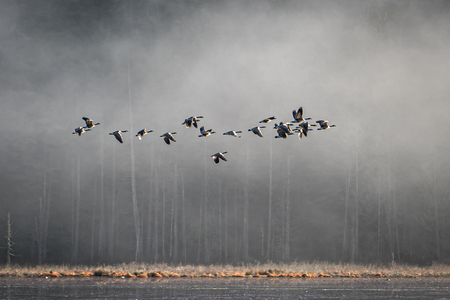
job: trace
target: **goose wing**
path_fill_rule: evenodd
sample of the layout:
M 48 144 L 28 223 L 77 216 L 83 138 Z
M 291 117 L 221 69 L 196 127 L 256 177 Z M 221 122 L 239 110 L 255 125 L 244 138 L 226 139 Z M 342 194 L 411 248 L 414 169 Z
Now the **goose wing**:
M 85 121 L 87 127 L 89 128 L 93 127 L 94 123 L 93 125 L 93 120 L 87 117 L 86 117 L 81 118 Z
M 176 141 L 172 134 L 169 132 L 167 135 L 168 139 L 169 139 L 174 142 L 176 142 Z
M 225 161 L 227 161 L 227 160 L 223 153 L 219 152 L 218 155 L 219 158 Z
M 163 134 L 163 140 L 164 140 L 166 144 L 170 145 L 170 139 L 166 133 L 164 136 Z

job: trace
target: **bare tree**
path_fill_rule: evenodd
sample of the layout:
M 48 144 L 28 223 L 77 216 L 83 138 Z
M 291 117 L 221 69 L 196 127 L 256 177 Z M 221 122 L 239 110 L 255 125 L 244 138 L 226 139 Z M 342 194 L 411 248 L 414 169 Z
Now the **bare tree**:
M 270 146 L 269 177 L 269 194 L 268 215 L 268 226 L 267 231 L 268 229 L 267 242 L 267 249 L 266 256 L 269 261 L 271 258 L 271 253 L 272 237 L 271 232 L 272 234 L 272 198 L 273 194 L 272 189 L 272 182 L 273 170 L 272 161 L 273 151 L 272 138 L 270 141 Z
M 114 256 L 114 239 L 115 223 L 116 195 L 115 180 L 116 170 L 115 172 L 116 164 L 116 147 L 114 143 L 113 146 L 113 156 L 112 177 L 112 192 L 110 208 L 109 227 L 109 237 L 108 254 L 108 258 L 109 260 L 113 260 Z
M 136 191 L 136 182 L 135 175 L 136 177 L 135 165 L 134 140 L 135 139 L 130 139 L 131 148 L 130 152 L 131 156 L 131 180 L 132 194 L 133 210 L 135 229 L 136 242 L 135 261 L 137 261 L 140 259 L 141 247 L 141 243 L 140 222 Z M 127 38 L 126 56 L 127 60 L 128 98 L 129 102 L 129 113 L 130 127 L 130 131 L 133 132 L 132 100 L 131 78 L 130 69 L 130 65 L 129 42 Z M 132 16 L 131 1 L 129 1 L 129 16 L 131 21 Z
M 440 245 L 439 230 L 439 216 L 438 211 L 437 190 L 437 180 L 436 163 L 436 159 L 434 156 L 433 163 L 433 194 L 434 204 L 435 224 L 435 230 L 436 248 L 436 252 L 438 261 L 441 261 Z
M 11 265 L 11 257 L 16 255 L 14 253 L 13 247 L 15 244 L 16 243 L 12 241 L 12 237 L 14 236 L 14 232 L 12 230 L 12 224 L 13 224 L 10 219 L 10 212 L 8 212 L 7 229 L 7 235 L 5 236 L 7 240 L 7 261 L 6 266 L 8 269 Z
M 187 261 L 187 246 L 186 227 L 186 220 L 185 201 L 186 203 L 185 194 L 184 175 L 183 170 L 181 173 L 182 197 L 182 232 L 183 256 L 183 260 L 186 265 Z
M 154 205 L 154 220 L 155 224 L 154 226 L 153 243 L 153 247 L 154 261 L 155 263 L 159 261 L 159 237 L 158 233 L 159 227 L 158 220 L 158 216 L 160 213 L 158 210 L 159 197 L 158 178 L 158 172 L 155 172 L 155 200 L 156 198 Z
M 243 244 L 244 251 L 243 256 L 245 261 L 247 261 L 249 257 L 249 227 L 248 223 L 249 211 L 249 139 L 247 139 L 246 168 L 245 189 L 244 209 L 243 228 Z
M 347 252 L 347 242 L 348 222 L 348 210 L 350 194 L 350 187 L 351 173 L 351 169 L 349 169 L 349 173 L 348 178 L 346 183 L 345 202 L 344 224 L 343 243 L 343 247 L 342 258 L 344 261 L 346 250 Z
M 79 217 L 80 207 L 81 196 L 80 181 L 80 160 L 78 156 L 77 161 L 77 197 L 75 215 L 75 231 L 74 246 L 72 250 L 72 259 L 73 263 L 76 263 L 78 259 L 79 235 L 79 223 L 80 215 Z
M 104 137 L 103 127 L 101 127 L 101 136 L 100 141 L 101 139 L 100 156 L 100 194 L 99 205 L 100 211 L 99 222 L 98 245 L 98 255 L 100 260 L 104 260 L 105 250 L 105 220 L 104 197 L 104 140 L 103 135 Z

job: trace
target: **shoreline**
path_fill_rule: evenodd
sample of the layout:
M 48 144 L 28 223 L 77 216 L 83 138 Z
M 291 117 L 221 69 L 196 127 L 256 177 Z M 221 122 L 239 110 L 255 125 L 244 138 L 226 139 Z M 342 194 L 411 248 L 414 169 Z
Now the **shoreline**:
M 450 277 L 450 265 L 434 263 L 430 266 L 420 266 L 392 263 L 388 265 L 367 265 L 318 262 L 316 263 L 303 263 L 281 264 L 270 263 L 264 264 L 250 264 L 238 266 L 226 265 L 179 265 L 136 263 L 109 265 L 86 266 L 82 265 L 44 265 L 32 267 L 18 265 L 0 268 L 0 277 L 46 278 L 95 277 L 126 278 L 278 278 L 297 278 L 301 279 L 314 278 L 418 278 L 441 277 Z

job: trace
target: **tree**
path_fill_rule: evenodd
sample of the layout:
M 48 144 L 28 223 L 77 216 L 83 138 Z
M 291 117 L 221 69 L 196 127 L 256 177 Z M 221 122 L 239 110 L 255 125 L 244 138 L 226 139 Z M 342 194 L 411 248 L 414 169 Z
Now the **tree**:
M 14 253 L 13 247 L 15 244 L 12 240 L 13 235 L 14 237 L 14 233 L 12 230 L 12 224 L 13 224 L 10 219 L 10 212 L 8 212 L 7 227 L 7 235 L 5 236 L 7 240 L 7 260 L 6 267 L 8 267 L 9 268 L 11 264 L 11 257 L 16 255 Z

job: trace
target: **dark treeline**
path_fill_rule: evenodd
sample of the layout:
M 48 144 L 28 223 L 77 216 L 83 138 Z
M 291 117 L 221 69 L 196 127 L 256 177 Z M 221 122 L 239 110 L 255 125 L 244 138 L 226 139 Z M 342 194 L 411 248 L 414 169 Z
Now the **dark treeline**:
M 0 0 L 0 123 L 2 127 L 0 143 L 0 231 L 6 236 L 10 212 L 14 256 L 11 263 L 112 263 L 136 261 L 196 264 L 319 260 L 369 263 L 449 261 L 450 187 L 449 129 L 446 123 L 450 109 L 449 61 L 450 3 L 446 1 L 300 1 L 289 0 L 219 1 L 70 0 L 64 1 Z M 303 105 L 306 118 L 327 119 L 338 127 L 323 131 L 312 130 L 306 138 L 274 139 L 273 122 L 292 121 L 292 111 Z M 218 133 L 201 139 L 197 128 L 186 128 L 180 124 L 191 115 L 204 115 L 199 124 Z M 247 131 L 264 118 L 274 115 L 278 118 L 263 129 L 263 139 Z M 79 136 L 70 133 L 83 124 L 84 115 L 102 124 Z M 167 146 L 159 136 L 168 131 L 176 131 L 177 142 Z M 224 150 L 229 161 L 215 165 L 210 155 Z M 128 130 L 121 145 L 108 133 L 117 130 Z M 0 244 L 0 262 L 7 263 L 6 237 Z M 227 130 L 243 130 L 241 139 L 222 135 Z M 134 134 L 143 128 L 155 130 L 139 141 Z

